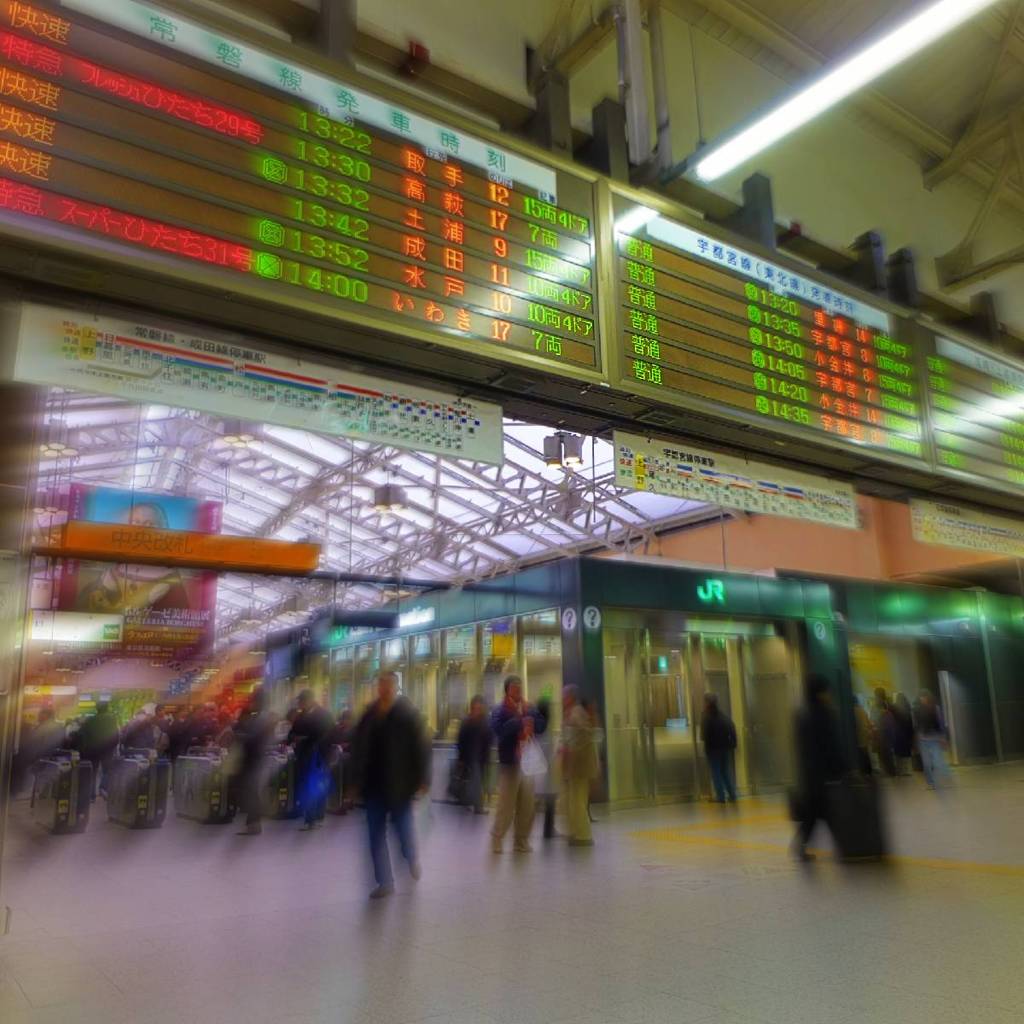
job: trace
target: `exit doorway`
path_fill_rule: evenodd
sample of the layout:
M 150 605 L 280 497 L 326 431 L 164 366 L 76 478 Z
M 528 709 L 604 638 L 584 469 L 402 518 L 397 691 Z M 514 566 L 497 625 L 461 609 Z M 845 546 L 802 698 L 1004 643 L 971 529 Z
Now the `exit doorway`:
M 749 794 L 775 790 L 790 784 L 794 775 L 792 723 L 802 677 L 799 649 L 794 633 L 775 622 L 685 617 L 678 613 L 612 611 L 608 613 L 604 635 L 604 668 L 610 801 L 619 806 L 710 798 L 710 774 L 699 734 L 705 692 L 716 694 L 721 709 L 732 719 L 737 729 L 736 775 L 739 792 Z

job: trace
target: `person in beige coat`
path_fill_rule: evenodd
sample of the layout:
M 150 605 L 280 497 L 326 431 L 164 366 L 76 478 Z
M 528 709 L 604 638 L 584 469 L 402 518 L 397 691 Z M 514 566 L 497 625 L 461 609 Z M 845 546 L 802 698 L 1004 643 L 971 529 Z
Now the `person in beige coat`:
M 562 691 L 563 713 L 562 746 L 561 755 L 564 802 L 569 844 L 573 846 L 593 846 L 588 804 L 591 784 L 598 774 L 598 760 L 593 719 L 579 700 L 578 689 L 574 686 L 565 686 Z

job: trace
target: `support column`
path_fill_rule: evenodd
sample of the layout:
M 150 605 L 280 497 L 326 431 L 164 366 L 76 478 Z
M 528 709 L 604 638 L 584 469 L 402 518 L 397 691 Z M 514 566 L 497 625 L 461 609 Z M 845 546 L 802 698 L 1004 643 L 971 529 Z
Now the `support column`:
M 720 222 L 723 226 L 768 249 L 776 250 L 776 244 L 774 204 L 770 179 L 764 174 L 756 173 L 744 180 L 742 188 L 743 205 L 736 213 Z
M 556 70 L 551 69 L 542 73 L 537 83 L 536 94 L 537 109 L 533 124 L 533 135 L 538 144 L 554 153 L 567 159 L 572 159 L 573 151 L 569 80 L 566 76 Z
M 316 35 L 317 44 L 326 55 L 339 63 L 352 64 L 354 59 L 356 32 L 356 0 L 321 0 L 319 20 Z
M 920 308 L 920 296 L 917 280 L 915 258 L 912 250 L 904 247 L 891 255 L 886 264 L 887 274 L 887 289 L 889 297 L 893 302 L 915 309 Z
M 859 236 L 854 242 L 851 247 L 857 259 L 854 267 L 845 275 L 848 280 L 869 291 L 878 294 L 884 294 L 887 290 L 887 283 L 884 244 L 881 236 L 878 232 L 870 231 Z
M 588 154 L 590 163 L 599 171 L 616 181 L 628 184 L 630 173 L 626 136 L 626 118 L 624 106 L 607 97 L 593 108 L 592 117 L 593 125 L 591 146 Z

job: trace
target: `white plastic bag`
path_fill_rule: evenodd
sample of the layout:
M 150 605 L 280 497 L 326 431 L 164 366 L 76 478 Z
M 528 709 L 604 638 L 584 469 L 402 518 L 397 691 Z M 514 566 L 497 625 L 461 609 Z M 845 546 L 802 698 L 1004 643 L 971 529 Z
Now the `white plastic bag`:
M 529 777 L 538 777 L 546 774 L 548 767 L 547 761 L 539 744 L 532 737 L 522 747 L 520 763 L 520 768 L 523 774 Z

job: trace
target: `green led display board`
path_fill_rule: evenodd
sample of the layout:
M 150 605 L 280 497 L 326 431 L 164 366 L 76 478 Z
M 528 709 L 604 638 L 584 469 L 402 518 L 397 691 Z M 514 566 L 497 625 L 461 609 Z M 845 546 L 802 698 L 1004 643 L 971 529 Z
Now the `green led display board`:
M 613 345 L 621 384 L 666 402 L 704 410 L 787 434 L 800 434 L 830 444 L 855 446 L 884 457 L 924 462 L 927 458 L 917 356 L 911 344 L 895 338 L 889 312 L 798 270 L 640 204 L 636 198 L 611 191 L 615 236 L 617 332 Z
M 979 345 L 939 335 L 934 338 L 934 349 L 927 359 L 927 400 L 937 463 L 940 469 L 973 478 L 979 478 L 1018 490 L 1024 487 L 1024 364 L 990 353 Z
M 144 3 L 71 0 L 60 8 L 0 0 L 0 215 L 27 236 L 71 238 L 97 254 L 124 256 L 140 263 L 198 268 L 208 281 L 225 280 L 225 288 L 325 313 L 358 326 L 595 380 L 604 376 L 596 312 L 594 180 L 480 137 L 351 84 L 341 83 Z

